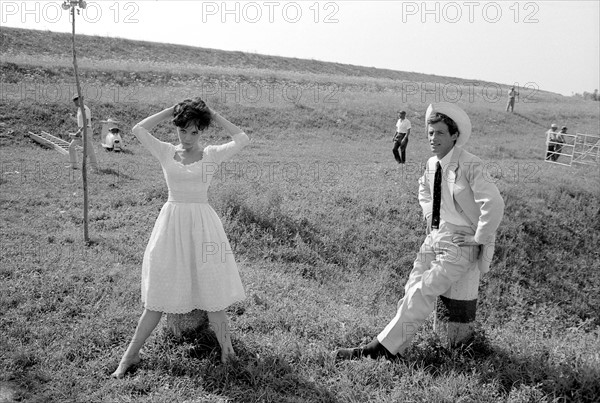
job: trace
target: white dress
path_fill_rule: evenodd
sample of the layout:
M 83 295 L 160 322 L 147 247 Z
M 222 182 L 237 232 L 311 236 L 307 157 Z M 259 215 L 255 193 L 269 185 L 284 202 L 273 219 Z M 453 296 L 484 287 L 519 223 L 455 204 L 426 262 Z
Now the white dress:
M 218 311 L 246 298 L 234 257 L 219 217 L 208 203 L 207 192 L 213 176 L 219 169 L 219 164 L 232 156 L 249 143 L 249 139 L 245 133 L 234 135 L 232 141 L 223 145 L 205 147 L 202 160 L 186 165 L 174 159 L 176 147 L 157 139 L 141 126 L 136 126 L 133 132 L 142 144 L 160 161 L 169 191 L 169 198 L 162 208 L 156 221 L 144 254 L 142 269 L 141 296 L 146 309 L 168 313 L 185 313 L 197 309 L 209 311 Z

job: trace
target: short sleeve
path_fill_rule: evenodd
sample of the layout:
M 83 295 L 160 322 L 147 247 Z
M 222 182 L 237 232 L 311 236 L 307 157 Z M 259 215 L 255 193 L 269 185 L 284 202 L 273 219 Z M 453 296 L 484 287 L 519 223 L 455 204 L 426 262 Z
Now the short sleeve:
M 231 141 L 225 144 L 217 146 L 208 146 L 205 150 L 208 156 L 219 165 L 222 162 L 226 161 L 250 143 L 250 140 L 246 134 L 242 132 L 233 136 Z
M 77 123 L 79 128 L 81 128 L 84 126 L 83 121 L 83 116 L 81 112 L 81 110 L 78 105 L 77 110 Z M 87 126 L 91 128 L 91 112 L 87 105 L 84 105 L 85 112 L 86 116 Z
M 168 153 L 172 146 L 168 143 L 160 141 L 148 132 L 144 127 L 139 125 L 135 125 L 132 131 L 136 137 L 145 148 L 149 150 L 152 155 L 161 160 L 166 153 Z

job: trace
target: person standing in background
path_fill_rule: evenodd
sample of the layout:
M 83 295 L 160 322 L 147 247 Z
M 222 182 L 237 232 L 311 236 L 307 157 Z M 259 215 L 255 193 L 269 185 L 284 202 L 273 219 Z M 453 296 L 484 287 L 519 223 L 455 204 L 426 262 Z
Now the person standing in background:
M 409 136 L 411 128 L 411 123 L 406 117 L 406 111 L 398 111 L 398 120 L 396 124 L 396 130 L 395 135 L 393 140 L 394 144 L 393 153 L 395 158 L 398 163 L 403 164 L 406 162 L 406 158 L 405 154 Z M 400 152 L 397 150 L 400 149 Z
M 79 169 L 76 146 L 82 146 L 83 138 L 83 129 L 84 125 L 83 118 L 79 104 L 79 97 L 76 96 L 72 99 L 77 110 L 76 118 L 71 115 L 71 119 L 77 123 L 79 130 L 75 133 L 70 135 L 72 140 L 69 146 L 69 151 L 70 167 L 73 169 Z M 86 118 L 87 134 L 87 154 L 92 165 L 97 169 L 98 164 L 92 140 L 93 134 L 91 119 L 91 112 L 87 105 L 84 105 Z
M 516 91 L 514 85 L 510 90 L 508 94 L 508 100 L 506 108 L 506 112 L 510 111 L 511 113 L 514 112 L 515 97 L 519 95 L 520 94 Z
M 558 139 L 562 137 L 558 131 L 558 126 L 553 123 L 550 128 L 546 133 L 546 141 L 547 147 L 546 160 L 552 161 L 556 161 L 557 157 L 558 157 L 556 153 L 558 148 L 562 149 L 562 145 L 559 143 L 563 143 Z

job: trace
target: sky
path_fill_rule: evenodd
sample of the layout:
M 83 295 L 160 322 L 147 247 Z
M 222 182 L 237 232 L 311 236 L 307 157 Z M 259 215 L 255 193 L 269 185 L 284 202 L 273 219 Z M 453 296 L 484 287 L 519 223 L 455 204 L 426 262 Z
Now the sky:
M 77 32 L 83 34 L 182 44 L 202 47 L 335 62 L 475 80 L 483 80 L 555 92 L 565 95 L 587 92 L 600 88 L 600 2 L 596 0 L 584 1 L 378 1 L 355 0 L 345 1 L 310 0 L 306 1 L 188 1 L 170 0 L 108 1 L 89 1 L 77 21 Z M 2 26 L 66 32 L 71 30 L 68 13 L 60 10 L 60 1 L 21 1 L 2 0 L 0 4 L 0 21 Z

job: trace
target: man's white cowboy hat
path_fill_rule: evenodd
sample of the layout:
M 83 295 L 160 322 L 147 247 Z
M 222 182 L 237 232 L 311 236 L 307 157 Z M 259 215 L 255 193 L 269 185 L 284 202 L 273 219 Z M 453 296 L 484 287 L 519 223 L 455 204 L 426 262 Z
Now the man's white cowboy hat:
M 464 146 L 468 141 L 471 135 L 472 127 L 471 121 L 466 112 L 454 103 L 444 102 L 440 102 L 438 103 L 430 104 L 427 110 L 425 121 L 429 120 L 430 116 L 436 113 L 440 113 L 445 115 L 452 119 L 456 124 L 460 133 L 455 145 L 456 146 Z

